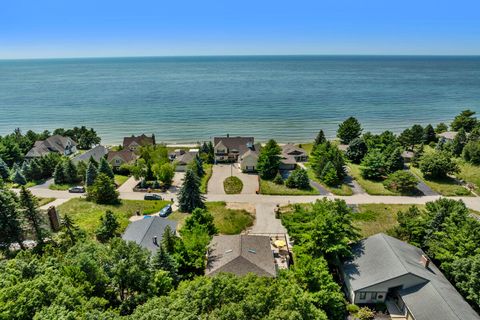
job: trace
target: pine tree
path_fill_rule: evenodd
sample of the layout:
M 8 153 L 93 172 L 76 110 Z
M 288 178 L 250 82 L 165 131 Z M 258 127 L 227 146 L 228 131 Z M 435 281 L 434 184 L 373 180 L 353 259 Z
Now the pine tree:
M 103 215 L 100 219 L 101 221 L 100 225 L 96 231 L 96 236 L 97 240 L 103 243 L 107 242 L 110 239 L 119 235 L 118 231 L 117 231 L 120 225 L 112 211 L 107 210 L 104 217 Z
M 436 142 L 437 140 L 437 139 L 434 128 L 433 127 L 431 124 L 429 124 L 424 128 L 423 143 L 429 144 L 431 142 Z
M 26 179 L 22 173 L 21 170 L 18 170 L 14 173 L 12 181 L 17 184 L 22 186 L 26 185 L 27 182 Z
M 270 180 L 274 178 L 279 170 L 281 149 L 278 145 L 275 140 L 272 139 L 267 142 L 267 144 L 261 149 L 257 165 L 257 170 L 259 174 L 262 179 Z
M 48 234 L 47 230 L 43 227 L 44 223 L 44 217 L 38 208 L 38 201 L 29 190 L 22 186 L 20 193 L 20 206 L 23 211 L 23 215 L 28 223 L 32 230 L 35 235 L 37 242 L 40 246 L 44 244 L 44 240 Z
M 214 223 L 214 218 L 211 213 L 210 213 L 205 209 L 199 208 L 195 208 L 192 213 L 185 221 L 184 225 L 181 230 L 185 231 L 192 230 L 199 226 L 205 229 L 210 236 L 215 235 L 218 231 Z
M 31 180 L 31 171 L 30 166 L 25 160 L 22 164 L 21 171 L 26 180 Z
M 114 179 L 114 174 L 112 169 L 105 158 L 102 158 L 99 165 L 98 170 L 98 174 L 100 174 L 102 173 L 108 176 L 109 178 Z
M 453 141 L 453 154 L 456 156 L 460 156 L 462 153 L 463 149 L 465 146 L 467 142 L 467 138 L 465 130 L 462 127 L 458 132 Z
M 0 157 L 0 178 L 4 179 L 2 180 L 6 180 L 8 179 L 10 174 L 9 173 L 9 169 L 6 163 Z
M 29 179 L 33 181 L 37 181 L 42 179 L 43 177 L 42 173 L 42 169 L 40 165 L 39 164 L 38 160 L 35 159 L 31 161 L 30 166 L 30 175 Z
M 118 198 L 119 194 L 116 188 L 113 180 L 104 173 L 100 173 L 95 180 L 94 184 L 87 189 L 88 195 L 87 193 L 87 198 L 99 204 L 116 204 L 120 202 Z
M 65 228 L 65 233 L 70 240 L 73 245 L 76 241 L 76 232 L 80 229 L 75 224 L 73 220 L 69 215 L 65 214 L 62 220 L 61 221 L 61 225 L 64 230 Z
M 92 186 L 94 183 L 97 176 L 97 169 L 93 163 L 91 161 L 88 166 L 85 178 L 85 185 L 88 187 Z
M 174 253 L 175 249 L 175 245 L 178 239 L 174 232 L 173 231 L 170 226 L 167 225 L 165 228 L 162 239 L 162 245 L 165 250 L 170 254 Z
M 354 139 L 360 137 L 362 130 L 360 122 L 355 118 L 354 117 L 350 117 L 347 119 L 339 125 L 337 132 L 337 136 L 341 141 L 344 144 L 348 144 Z
M 88 163 L 91 164 L 96 168 L 98 168 L 99 163 L 93 158 L 93 157 L 92 155 L 89 159 Z
M 56 166 L 55 168 L 54 175 L 54 183 L 58 185 L 67 183 L 66 182 L 66 178 L 65 175 L 63 162 L 59 162 Z
M 64 162 L 63 167 L 65 179 L 65 182 L 71 184 L 77 182 L 78 182 L 78 172 L 76 167 L 71 160 L 72 159 L 69 159 Z
M 196 154 L 194 161 L 194 170 L 198 177 L 201 178 L 205 175 L 205 172 L 203 168 L 203 163 L 201 158 L 197 155 Z
M 327 141 L 325 137 L 324 131 L 322 130 L 320 130 L 316 137 L 314 141 L 314 145 L 313 146 L 314 148 L 319 145 L 325 143 Z
M 180 211 L 185 212 L 192 212 L 196 208 L 204 208 L 204 197 L 201 195 L 199 187 L 200 183 L 198 178 L 192 169 L 188 169 L 185 175 L 184 182 L 180 190 L 178 198 Z
M 161 244 L 152 261 L 154 268 L 162 270 L 167 271 L 169 275 L 173 280 L 174 283 L 178 283 L 179 279 L 178 272 L 178 265 L 174 258 L 170 254 Z
M 3 188 L 0 192 L 0 249 L 7 251 L 11 243 L 18 243 L 23 250 L 24 248 L 23 242 L 24 238 L 20 217 L 20 214 L 16 203 L 17 199 L 14 193 Z

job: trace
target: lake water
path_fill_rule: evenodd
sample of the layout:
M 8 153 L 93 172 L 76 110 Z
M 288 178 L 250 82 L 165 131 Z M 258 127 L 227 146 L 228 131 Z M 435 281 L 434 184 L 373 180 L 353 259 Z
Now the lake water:
M 184 143 L 204 140 L 216 135 L 254 135 L 260 142 L 272 137 L 281 142 L 304 142 L 312 140 L 320 128 L 324 129 L 329 137 L 333 137 L 339 122 L 349 116 L 355 116 L 361 121 L 366 131 L 378 132 L 386 129 L 398 132 L 414 123 L 424 124 L 450 120 L 460 111 L 467 108 L 480 112 L 480 57 L 409 57 L 379 56 L 246 56 L 242 57 L 175 57 L 24 60 L 0 60 L 0 135 L 8 133 L 17 127 L 39 131 L 61 127 L 86 126 L 95 128 L 107 144 L 120 143 L 123 136 L 144 133 L 155 133 L 157 140 L 172 143 Z

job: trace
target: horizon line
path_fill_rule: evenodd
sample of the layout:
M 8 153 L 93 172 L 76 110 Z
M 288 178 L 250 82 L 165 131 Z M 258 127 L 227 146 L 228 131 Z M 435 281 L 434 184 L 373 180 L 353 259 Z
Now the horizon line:
M 480 57 L 480 54 L 364 54 L 360 53 L 344 54 L 346 53 L 338 54 L 331 53 L 333 54 L 201 54 L 193 55 L 189 54 L 181 55 L 183 54 L 175 55 L 134 55 L 102 56 L 103 55 L 95 56 L 62 57 L 37 57 L 15 58 L 0 58 L 0 61 L 11 61 L 34 60 L 64 60 L 87 59 L 113 59 L 136 58 L 191 58 L 214 57 Z

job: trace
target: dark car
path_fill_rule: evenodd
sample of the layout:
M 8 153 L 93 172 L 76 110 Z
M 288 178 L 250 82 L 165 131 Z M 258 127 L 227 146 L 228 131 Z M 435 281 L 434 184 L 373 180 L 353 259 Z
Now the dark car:
M 161 217 L 166 217 L 170 214 L 172 213 L 172 206 L 169 204 L 167 205 L 163 208 L 160 210 L 159 215 Z
M 148 193 L 144 195 L 144 200 L 162 200 L 162 197 L 161 196 L 157 194 L 152 194 L 154 193 L 150 194 Z
M 69 188 L 68 192 L 69 191 L 71 193 L 85 193 L 85 188 L 82 186 L 74 186 L 76 187 Z

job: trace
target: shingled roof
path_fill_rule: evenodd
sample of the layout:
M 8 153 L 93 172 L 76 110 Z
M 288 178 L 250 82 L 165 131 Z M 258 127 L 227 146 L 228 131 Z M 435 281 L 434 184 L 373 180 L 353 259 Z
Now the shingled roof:
M 216 147 L 220 142 L 227 148 L 229 152 L 237 151 L 239 155 L 241 155 L 248 151 L 249 147 L 254 145 L 254 137 L 239 137 L 241 136 L 233 137 L 228 136 L 226 137 L 214 137 L 214 146 Z
M 69 137 L 65 137 L 60 135 L 53 135 L 44 140 L 36 141 L 33 147 L 29 151 L 26 155 L 27 158 L 40 157 L 52 152 L 59 153 L 63 154 L 65 150 L 69 147 L 75 146 L 78 144 Z
M 125 149 L 118 151 L 114 151 L 110 150 L 108 153 L 107 157 L 107 161 L 110 162 L 114 159 L 113 158 L 117 157 L 121 158 L 124 162 L 129 163 L 130 163 L 136 160 L 137 157 L 135 153 L 134 152 L 127 149 Z
M 96 161 L 99 162 L 108 152 L 107 148 L 101 145 L 98 145 L 93 148 L 87 151 L 86 152 L 75 157 L 71 160 L 75 163 L 77 163 L 81 161 L 88 162 L 90 158 L 92 158 Z
M 143 134 L 139 136 L 124 137 L 123 142 L 123 147 L 126 148 L 127 148 L 134 142 L 141 146 L 152 145 L 156 144 L 153 136 L 151 137 L 147 136 L 144 134 Z
M 211 276 L 221 272 L 232 273 L 241 276 L 250 273 L 254 273 L 260 276 L 272 277 L 276 277 L 276 269 L 273 254 L 271 248 L 269 236 L 237 235 L 221 235 L 219 236 L 214 236 L 210 244 L 206 271 L 206 275 Z
M 422 284 L 402 289 L 399 293 L 416 320 L 476 320 L 480 319 L 478 315 L 463 298 L 437 267 L 431 262 L 427 269 L 420 261 L 425 254 L 421 249 L 402 241 L 381 233 L 372 236 L 361 241 L 353 247 L 354 258 L 343 264 L 343 270 L 354 291 L 362 289 L 405 275 L 412 275 L 417 277 Z
M 147 216 L 142 219 L 130 223 L 124 233 L 122 239 L 126 241 L 133 241 L 152 252 L 156 252 L 163 237 L 164 232 L 166 227 L 168 226 L 175 232 L 177 224 L 175 221 L 170 220 L 157 216 Z M 156 237 L 157 244 L 154 243 L 154 238 Z

